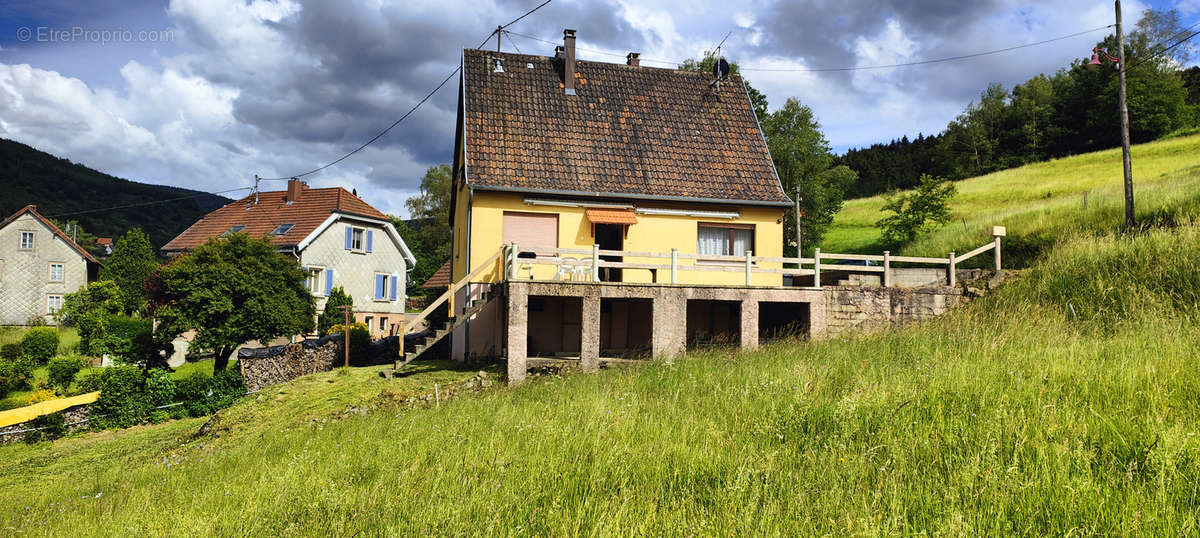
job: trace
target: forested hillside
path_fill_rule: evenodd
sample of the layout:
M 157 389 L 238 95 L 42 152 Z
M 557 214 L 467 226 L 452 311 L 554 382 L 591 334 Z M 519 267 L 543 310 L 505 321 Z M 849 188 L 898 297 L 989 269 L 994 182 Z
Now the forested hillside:
M 0 214 L 6 216 L 29 204 L 37 205 L 40 213 L 59 222 L 75 221 L 89 234 L 104 237 L 118 237 L 132 227 L 140 227 L 158 248 L 208 212 L 231 201 L 224 197 L 181 188 L 140 183 L 111 176 L 11 140 L 0 139 L 0 178 L 4 187 L 0 202 Z M 150 202 L 186 197 L 190 195 L 196 196 L 170 202 L 145 205 Z M 119 206 L 136 206 L 122 209 L 91 211 Z
M 1101 52 L 1099 66 L 1089 66 L 1090 57 L 1081 57 L 1051 75 L 1040 74 L 1009 89 L 997 83 L 992 84 L 938 135 L 902 139 L 849 150 L 837 160 L 859 173 L 859 179 L 846 194 L 854 198 L 914 187 L 924 173 L 956 180 L 1041 161 L 1120 146 L 1120 127 L 1118 111 L 1118 72 L 1112 59 Z M 1200 123 L 1200 67 L 1180 68 L 1191 60 L 1191 49 L 1181 39 L 1189 34 L 1181 28 L 1178 11 L 1148 11 L 1128 37 L 1126 50 L 1128 103 L 1132 143 L 1150 142 L 1176 132 L 1194 130 Z M 1118 47 L 1114 36 L 1109 35 L 1096 46 L 1115 55 Z

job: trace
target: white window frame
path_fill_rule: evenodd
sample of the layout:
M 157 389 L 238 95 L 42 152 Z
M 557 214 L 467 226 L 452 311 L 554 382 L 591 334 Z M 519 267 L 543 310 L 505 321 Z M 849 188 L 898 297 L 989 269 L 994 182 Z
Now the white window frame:
M 23 230 L 20 231 L 19 250 L 24 251 L 31 251 L 35 249 L 36 244 L 35 233 L 32 231 L 27 231 Z M 28 238 L 28 246 L 26 246 L 26 238 Z
M 366 253 L 366 228 L 363 227 L 351 226 L 351 251 L 358 253 Z
M 48 262 L 48 283 L 63 283 L 65 280 L 65 263 L 61 262 Z M 55 278 L 55 267 L 57 266 L 59 270 L 58 279 Z
M 305 269 L 307 273 L 306 281 L 306 285 L 314 296 L 324 296 L 324 290 L 323 281 L 326 268 L 318 266 L 306 266 Z
M 379 316 L 379 333 L 386 334 L 388 327 L 388 317 L 384 316 Z
M 59 294 L 48 294 L 46 297 L 46 315 L 52 315 L 62 308 L 63 304 L 63 295 Z M 57 299 L 57 307 L 52 309 L 51 304 L 53 299 Z

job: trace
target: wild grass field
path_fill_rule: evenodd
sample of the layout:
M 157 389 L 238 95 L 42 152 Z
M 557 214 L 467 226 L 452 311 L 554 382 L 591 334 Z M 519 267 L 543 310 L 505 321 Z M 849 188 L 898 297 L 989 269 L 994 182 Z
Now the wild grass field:
M 1124 207 L 1121 158 L 1119 148 L 1023 166 L 956 182 L 959 193 L 952 202 L 953 220 L 936 231 L 902 248 L 900 254 L 943 257 L 950 251 L 965 252 L 990 241 L 989 228 L 996 224 L 1009 228 L 1004 248 L 1008 266 L 1027 266 L 1059 238 L 1085 231 L 1113 231 L 1123 223 Z M 1146 225 L 1169 224 L 1187 215 L 1200 213 L 1200 136 L 1193 135 L 1132 146 L 1132 155 L 1136 213 L 1139 221 Z M 820 247 L 826 252 L 876 252 L 882 250 L 874 223 L 882 216 L 883 196 L 846 201 Z M 979 257 L 974 263 L 981 264 L 988 260 Z
M 0 528 L 14 535 L 815 535 L 940 534 L 963 535 L 1194 535 L 1200 532 L 1200 382 L 1195 356 L 1200 348 L 1200 225 L 1187 224 L 1126 235 L 1081 235 L 1056 245 L 1019 278 L 941 319 L 888 332 L 813 342 L 783 342 L 746 354 L 720 349 L 631 369 L 536 379 L 522 386 L 465 395 L 436 407 L 399 405 L 390 391 L 407 391 L 360 369 L 320 374 L 262 392 L 221 413 L 211 434 L 196 435 L 201 418 L 38 444 L 0 447 Z

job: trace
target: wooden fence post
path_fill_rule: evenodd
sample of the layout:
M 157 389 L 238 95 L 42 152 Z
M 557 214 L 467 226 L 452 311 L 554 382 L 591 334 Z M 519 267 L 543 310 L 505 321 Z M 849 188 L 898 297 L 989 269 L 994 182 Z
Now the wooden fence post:
M 746 285 L 748 286 L 752 285 L 752 250 L 745 250 L 745 275 Z
M 677 284 L 678 258 L 678 248 L 672 248 L 671 253 L 671 267 L 670 284 Z
M 890 251 L 883 251 L 883 286 L 886 288 L 892 286 L 892 277 L 890 269 Z
M 820 259 L 820 249 L 815 247 L 814 252 L 814 287 L 821 288 L 820 271 L 821 266 Z
M 949 252 L 948 261 L 948 279 L 949 287 L 956 287 L 956 267 L 955 252 Z
M 1006 228 L 1003 226 L 993 226 L 991 231 L 994 239 L 994 269 L 997 276 L 1002 272 L 1001 243 L 1001 237 L 1006 236 Z

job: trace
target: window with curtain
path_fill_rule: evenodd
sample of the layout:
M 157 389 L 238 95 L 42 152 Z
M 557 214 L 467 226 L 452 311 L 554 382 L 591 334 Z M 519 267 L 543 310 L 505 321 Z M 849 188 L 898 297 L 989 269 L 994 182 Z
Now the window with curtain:
M 754 251 L 754 229 L 752 225 L 708 224 L 701 222 L 698 226 L 698 240 L 697 253 L 701 255 L 722 256 L 743 256 L 747 250 Z

